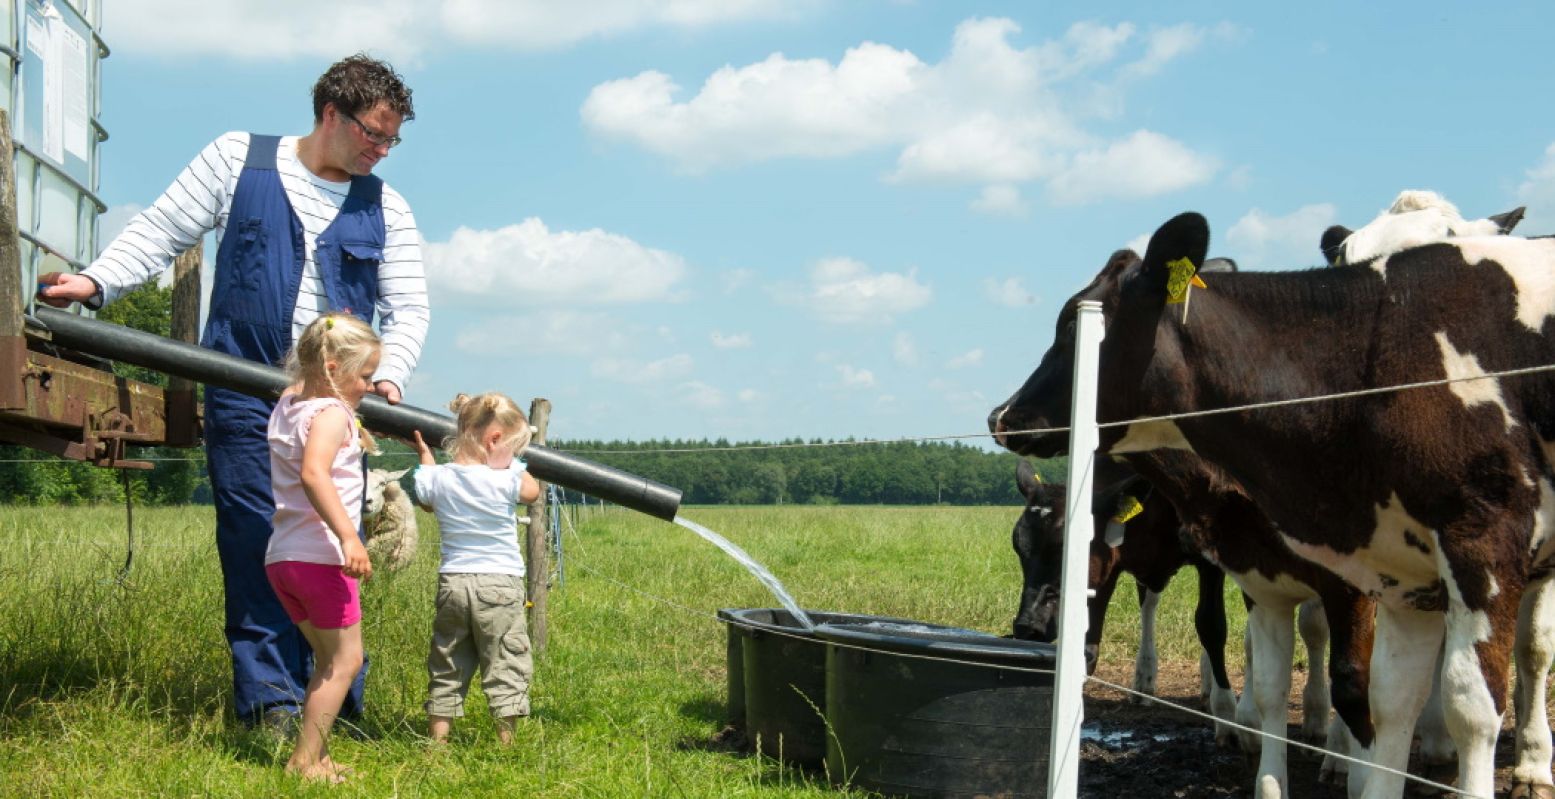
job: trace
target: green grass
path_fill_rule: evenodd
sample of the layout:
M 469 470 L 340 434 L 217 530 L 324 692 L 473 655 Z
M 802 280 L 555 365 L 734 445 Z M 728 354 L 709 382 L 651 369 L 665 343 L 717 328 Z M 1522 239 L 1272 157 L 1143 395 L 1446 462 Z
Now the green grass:
M 220 582 L 209 508 L 136 509 L 139 551 L 125 580 L 117 580 L 127 544 L 122 509 L 0 507 L 0 795 L 237 796 L 835 797 L 844 794 L 820 776 L 710 745 L 723 722 L 725 631 L 713 616 L 719 608 L 772 607 L 776 601 L 733 560 L 685 529 L 629 511 L 594 512 L 565 535 L 566 580 L 550 594 L 550 646 L 536 662 L 532 718 L 520 726 L 512 748 L 499 747 L 477 687 L 447 749 L 427 745 L 421 708 L 437 555 L 434 522 L 422 514 L 422 548 L 410 569 L 374 577 L 364 588 L 364 632 L 372 664 L 368 685 L 369 710 L 358 736 L 335 735 L 333 754 L 360 772 L 349 785 L 333 788 L 304 786 L 281 773 L 289 747 L 232 721 Z M 763 562 L 806 609 L 886 615 L 1005 633 L 1017 604 L 1021 575 L 1008 541 L 1015 508 L 688 508 L 682 514 L 722 534 Z M 1163 660 L 1197 660 L 1192 631 L 1193 574 L 1185 570 L 1163 603 L 1160 639 Z M 1124 584 L 1114 600 L 1103 659 L 1131 663 L 1138 633 L 1133 587 Z M 1232 601 L 1235 630 L 1240 635 L 1240 601 Z

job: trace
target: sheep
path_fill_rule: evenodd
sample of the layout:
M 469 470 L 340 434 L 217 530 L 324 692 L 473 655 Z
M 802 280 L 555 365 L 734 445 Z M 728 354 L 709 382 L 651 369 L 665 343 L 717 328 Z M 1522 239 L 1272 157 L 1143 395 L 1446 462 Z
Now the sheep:
M 410 497 L 398 482 L 410 469 L 392 472 L 379 469 L 369 469 L 365 493 L 363 517 L 367 540 L 367 550 L 375 569 L 397 571 L 405 567 L 414 557 L 418 542 L 418 526 Z
M 1453 204 L 1434 192 L 1423 190 L 1405 190 L 1399 194 L 1391 206 L 1362 228 L 1353 232 L 1340 225 L 1331 226 L 1321 236 L 1320 247 L 1329 265 L 1355 264 L 1382 255 L 1456 236 L 1488 236 L 1509 234 L 1524 216 L 1524 207 L 1479 220 L 1466 221 Z

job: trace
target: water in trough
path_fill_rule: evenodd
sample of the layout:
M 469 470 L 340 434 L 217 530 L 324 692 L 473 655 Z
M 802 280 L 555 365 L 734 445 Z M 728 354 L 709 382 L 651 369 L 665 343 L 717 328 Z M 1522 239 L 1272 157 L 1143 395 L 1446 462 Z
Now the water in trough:
M 695 533 L 724 551 L 751 572 L 761 583 L 767 587 L 805 631 L 813 630 L 814 626 L 809 616 L 802 610 L 777 578 L 764 566 L 758 562 L 742 549 L 706 527 L 676 515 L 675 523 Z

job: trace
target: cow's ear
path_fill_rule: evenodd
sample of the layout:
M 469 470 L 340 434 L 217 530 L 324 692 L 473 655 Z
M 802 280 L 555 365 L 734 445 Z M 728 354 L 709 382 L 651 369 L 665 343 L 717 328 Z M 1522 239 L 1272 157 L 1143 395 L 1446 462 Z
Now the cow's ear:
M 1488 217 L 1489 220 L 1496 223 L 1501 234 L 1509 234 L 1523 218 L 1525 213 L 1525 207 L 1519 207 L 1510 211 Z
M 1186 212 L 1169 220 L 1156 231 L 1148 244 L 1142 270 L 1165 296 L 1168 284 L 1174 270 L 1180 273 L 1187 269 L 1186 277 L 1179 275 L 1179 279 L 1184 280 L 1194 275 L 1205 260 L 1209 243 L 1209 228 L 1206 218 L 1195 212 Z
M 1035 470 L 1031 463 L 1025 458 L 1019 458 L 1017 465 L 1016 474 L 1018 490 L 1030 502 L 1039 490 L 1040 479 L 1036 474 Z
M 1328 265 L 1333 266 L 1339 265 L 1344 241 L 1351 235 L 1352 230 L 1340 225 L 1333 225 L 1326 229 L 1320 237 L 1320 249 Z

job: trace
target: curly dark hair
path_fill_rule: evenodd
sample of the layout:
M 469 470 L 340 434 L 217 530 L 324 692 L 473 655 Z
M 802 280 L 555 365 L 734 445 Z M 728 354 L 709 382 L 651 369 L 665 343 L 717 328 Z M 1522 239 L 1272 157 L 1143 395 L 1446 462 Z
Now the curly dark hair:
M 333 64 L 319 77 L 312 90 L 315 123 L 322 122 L 324 107 L 332 102 L 339 111 L 353 115 L 367 111 L 380 102 L 384 102 L 406 122 L 415 118 L 411 89 L 404 84 L 399 74 L 387 63 L 372 58 L 363 53 L 358 53 Z

